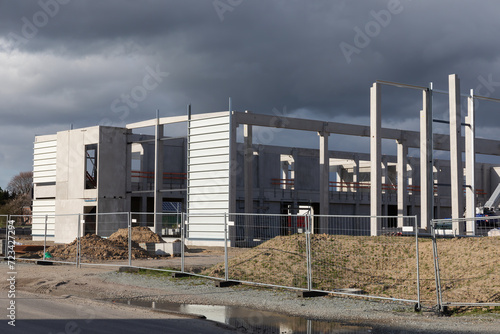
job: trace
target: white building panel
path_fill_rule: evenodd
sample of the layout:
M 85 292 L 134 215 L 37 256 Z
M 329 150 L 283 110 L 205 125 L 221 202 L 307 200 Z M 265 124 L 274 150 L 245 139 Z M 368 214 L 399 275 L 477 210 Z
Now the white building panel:
M 225 141 L 229 139 L 229 131 L 224 131 L 226 132 L 219 132 L 211 133 L 196 135 L 191 135 L 190 140 L 191 143 L 199 142 L 218 141 L 222 140 Z
M 194 180 L 190 180 L 189 184 L 190 194 L 209 194 L 214 193 L 229 192 L 229 179 L 227 178 L 225 179 L 210 179 Z
M 218 179 L 225 178 L 228 174 L 229 170 L 209 170 L 207 171 L 189 172 L 189 179 L 192 180 L 209 179 L 207 180 L 214 179 Z M 209 165 L 207 165 L 207 168 L 209 168 Z
M 56 157 L 56 152 L 40 153 L 39 153 L 35 151 L 34 158 L 36 160 L 54 159 L 55 161 Z
M 215 163 L 223 163 L 229 161 L 229 154 L 223 154 L 219 155 L 211 155 L 207 156 L 195 157 L 192 156 L 190 160 L 191 166 L 200 164 Z
M 213 125 L 208 128 L 208 130 L 206 126 L 198 127 L 191 128 L 190 131 L 191 136 L 198 135 L 203 135 L 209 133 L 213 133 L 226 132 L 228 131 L 227 124 L 224 120 L 224 123 L 222 124 L 217 125 Z
M 217 163 L 212 163 L 206 162 L 202 164 L 191 164 L 189 167 L 189 172 L 193 173 L 196 172 L 201 172 L 206 171 L 207 167 L 213 170 L 221 170 L 225 171 L 229 170 L 229 162 Z
M 51 171 L 55 171 L 56 169 L 56 165 L 54 164 L 41 164 L 37 165 L 34 165 L 33 170 L 34 173 L 38 172 Z
M 188 209 L 190 225 L 188 238 L 216 240 L 223 241 L 224 237 L 224 216 L 220 216 L 221 213 L 227 213 L 229 209 L 230 143 L 230 117 L 228 112 L 227 113 L 213 114 L 206 118 L 196 114 L 189 123 L 188 154 Z M 201 213 L 210 214 L 220 214 L 216 217 L 197 216 Z
M 229 147 L 225 145 L 230 141 L 226 139 L 219 139 L 221 140 L 206 141 L 202 141 L 198 142 L 194 141 L 189 143 L 190 149 L 191 151 L 198 150 L 204 150 L 212 148 L 225 149 L 225 151 L 221 150 L 221 151 L 226 153 L 229 154 Z

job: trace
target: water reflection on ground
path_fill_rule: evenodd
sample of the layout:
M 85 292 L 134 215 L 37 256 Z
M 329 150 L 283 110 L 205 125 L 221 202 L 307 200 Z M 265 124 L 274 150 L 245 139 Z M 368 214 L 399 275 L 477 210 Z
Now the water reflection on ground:
M 300 317 L 295 317 L 287 316 L 272 312 L 262 311 L 242 307 L 228 306 L 219 306 L 188 304 L 180 304 L 165 302 L 155 302 L 140 300 L 128 300 L 126 301 L 118 301 L 131 305 L 146 307 L 188 314 L 202 315 L 211 320 L 227 324 L 249 333 L 275 334 L 309 334 L 332 333 L 349 333 L 353 334 L 368 333 L 372 333 L 371 328 L 352 326 L 334 322 L 312 320 Z

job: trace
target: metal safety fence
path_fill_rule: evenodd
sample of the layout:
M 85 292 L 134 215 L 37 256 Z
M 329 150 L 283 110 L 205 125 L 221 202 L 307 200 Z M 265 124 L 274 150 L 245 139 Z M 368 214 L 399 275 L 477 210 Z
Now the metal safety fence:
M 431 229 L 435 274 L 436 296 L 436 303 L 440 311 L 444 311 L 448 306 L 461 307 L 475 306 L 488 307 L 500 307 L 500 267 L 499 263 L 500 249 L 500 217 L 484 217 L 453 219 L 436 219 L 431 221 Z M 464 231 L 464 234 L 457 234 L 457 231 Z
M 419 261 L 420 260 L 417 221 L 416 217 L 397 217 L 343 216 L 315 216 L 316 224 L 319 224 L 318 233 L 311 235 L 311 281 L 312 289 L 320 291 L 328 291 L 332 293 L 348 295 L 358 295 L 362 294 L 366 297 L 401 301 L 415 303 L 417 309 L 421 306 Z M 375 222 L 378 227 L 375 237 L 371 227 Z
M 282 215 L 254 214 L 196 214 L 174 213 L 152 214 L 124 212 L 120 213 L 63 215 L 0 216 L 0 227 L 12 226 L 16 233 L 17 255 L 28 260 L 49 260 L 53 262 L 86 265 L 126 266 L 208 277 L 219 281 L 236 282 L 342 295 L 414 303 L 418 309 L 423 305 L 437 305 L 440 310 L 446 306 L 499 306 L 500 275 L 497 263 L 500 239 L 486 236 L 495 233 L 500 217 L 486 217 L 469 220 L 432 220 L 432 238 L 419 235 L 416 217 L 324 216 L 307 213 Z M 452 234 L 449 227 L 454 225 L 467 232 L 473 225 L 481 237 Z M 39 251 L 24 254 L 21 246 L 38 244 Z M 7 229 L 2 231 L 2 239 L 7 239 Z

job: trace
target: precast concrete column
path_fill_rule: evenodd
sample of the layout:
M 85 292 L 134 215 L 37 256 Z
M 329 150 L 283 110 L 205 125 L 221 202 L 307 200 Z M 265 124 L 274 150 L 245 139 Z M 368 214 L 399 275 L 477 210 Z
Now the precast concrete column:
M 404 225 L 404 221 L 403 216 L 407 215 L 406 214 L 407 200 L 407 193 L 408 183 L 407 176 L 408 154 L 408 148 L 404 139 L 397 140 L 397 199 L 398 221 L 398 228 L 402 228 Z
M 370 232 L 372 236 L 376 236 L 381 229 L 381 221 L 379 217 L 381 214 L 381 95 L 380 90 L 381 88 L 379 83 L 374 83 L 370 90 L 370 171 L 370 213 L 371 217 L 370 228 Z
M 420 204 L 421 208 L 420 221 L 420 227 L 427 230 L 430 222 L 433 217 L 433 162 L 432 129 L 432 97 L 430 89 L 423 90 L 423 110 L 421 110 L 420 125 Z
M 158 218 L 158 214 L 162 212 L 162 207 L 163 197 L 161 191 L 163 184 L 163 145 L 161 140 L 163 136 L 164 126 L 159 124 L 159 116 L 156 120 L 155 131 L 155 145 L 154 186 L 154 229 L 156 233 L 161 235 L 162 224 L 159 216 Z
M 320 138 L 319 143 L 319 165 L 320 183 L 319 187 L 320 195 L 320 215 L 329 215 L 329 152 L 328 143 L 329 133 L 323 131 L 318 133 Z M 327 218 L 323 216 L 320 220 L 320 231 L 327 229 Z
M 449 75 L 449 103 L 450 137 L 450 164 L 451 186 L 451 199 L 452 219 L 456 219 L 463 218 L 463 178 L 462 155 L 461 130 L 460 80 L 456 74 Z M 464 234 L 464 225 L 454 221 L 453 226 L 453 230 L 455 234 Z
M 244 166 L 244 196 L 245 213 L 248 214 L 245 218 L 245 238 L 249 240 L 253 240 L 253 222 L 252 218 L 249 214 L 254 213 L 253 208 L 253 162 L 254 154 L 253 150 L 252 127 L 251 125 L 244 124 Z
M 465 118 L 465 145 L 466 189 L 466 218 L 474 218 L 475 216 L 476 199 L 475 195 L 476 191 L 475 178 L 475 122 L 474 99 L 474 93 L 472 89 L 468 98 L 468 112 Z M 475 235 L 475 221 L 469 221 L 466 226 L 467 234 Z

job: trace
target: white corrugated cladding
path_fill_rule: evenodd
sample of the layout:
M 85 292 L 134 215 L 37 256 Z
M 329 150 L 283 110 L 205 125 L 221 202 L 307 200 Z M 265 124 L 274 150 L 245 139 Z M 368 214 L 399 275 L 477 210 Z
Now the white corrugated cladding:
M 33 181 L 35 184 L 40 183 L 45 183 L 56 182 L 56 164 L 57 144 L 57 140 L 49 140 L 51 141 L 35 142 L 34 145 L 34 151 L 33 174 Z
M 229 212 L 230 140 L 230 113 L 217 113 L 205 118 L 197 118 L 189 121 L 188 136 L 188 202 L 187 209 L 189 216 L 189 238 L 198 239 L 207 239 L 224 240 L 224 218 L 223 213 Z
M 33 182 L 36 187 L 51 187 L 55 197 L 56 167 L 57 145 L 56 136 L 51 140 L 35 141 L 34 146 L 33 175 Z M 44 236 L 45 232 L 45 221 L 47 215 L 47 237 L 54 237 L 55 217 L 55 198 L 34 198 L 32 212 L 33 216 L 32 227 L 32 234 L 34 238 L 39 238 Z

